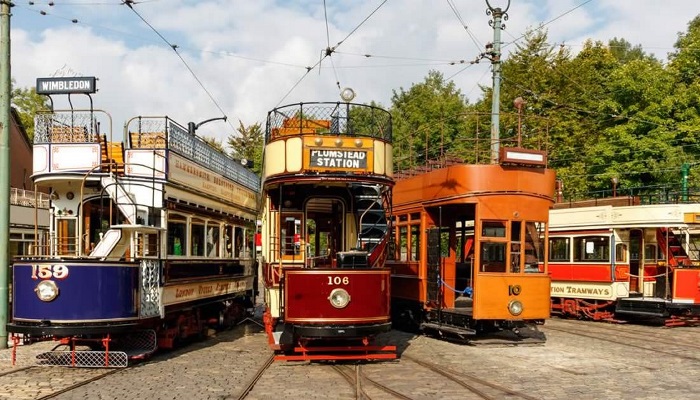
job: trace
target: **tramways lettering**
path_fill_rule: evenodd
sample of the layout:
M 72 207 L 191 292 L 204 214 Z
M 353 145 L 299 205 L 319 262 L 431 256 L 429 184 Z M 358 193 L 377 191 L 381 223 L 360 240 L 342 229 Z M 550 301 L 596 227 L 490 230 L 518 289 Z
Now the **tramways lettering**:
M 347 168 L 360 169 L 367 168 L 367 152 L 363 151 L 330 150 L 329 150 L 311 150 L 310 154 L 312 166 L 320 167 L 339 168 Z
M 565 286 L 551 286 L 551 294 L 570 294 L 607 296 L 611 296 L 610 288 L 593 288 L 587 287 Z
M 190 186 L 197 187 L 206 193 L 231 200 L 240 205 L 254 207 L 256 200 L 255 193 L 245 188 L 234 182 L 219 175 L 208 171 L 175 155 L 171 154 L 170 156 L 172 168 L 170 172 L 170 179 Z

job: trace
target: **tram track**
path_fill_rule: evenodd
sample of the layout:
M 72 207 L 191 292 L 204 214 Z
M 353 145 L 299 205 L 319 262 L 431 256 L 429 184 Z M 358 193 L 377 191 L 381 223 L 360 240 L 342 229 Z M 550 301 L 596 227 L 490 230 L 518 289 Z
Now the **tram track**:
M 600 333 L 585 333 L 569 329 L 549 326 L 547 329 L 563 333 L 586 338 L 603 341 L 609 343 L 648 351 L 654 353 L 667 355 L 673 357 L 694 361 L 700 361 L 700 357 L 693 356 L 660 349 L 644 345 L 636 344 L 623 341 L 604 336 L 606 334 Z M 649 342 L 651 340 L 647 337 L 640 337 L 626 336 L 627 339 Z M 684 344 L 679 344 L 671 343 L 674 345 L 679 347 L 679 350 L 687 350 Z
M 421 366 L 431 371 L 444 377 L 468 390 L 477 396 L 485 400 L 490 400 L 501 399 L 507 396 L 530 400 L 536 400 L 537 398 L 518 391 L 513 390 L 501 385 L 496 384 L 477 377 L 470 374 L 461 372 L 439 365 L 410 356 L 403 354 L 401 358 Z M 477 387 L 482 386 L 482 388 Z
M 31 398 L 39 400 L 50 399 L 106 377 L 125 370 L 129 368 L 93 369 L 73 368 L 33 365 L 2 372 L 0 376 L 0 387 L 12 387 L 13 398 Z M 7 385 L 3 381 L 8 381 Z
M 656 343 L 660 343 L 687 348 L 691 348 L 700 350 L 700 345 L 692 342 L 680 340 L 669 340 L 662 332 L 668 332 L 668 329 L 674 329 L 676 328 L 654 327 L 660 329 L 653 331 L 647 331 L 636 329 L 627 329 L 628 325 L 606 325 L 599 323 L 590 321 L 586 321 L 579 323 L 575 323 L 579 321 L 558 320 L 558 322 L 563 322 L 566 326 L 579 327 L 585 325 L 585 330 L 597 330 L 614 333 L 618 337 L 624 337 L 628 338 L 648 341 L 652 340 Z M 547 326 L 549 329 L 551 326 Z
M 356 400 L 372 400 L 371 396 L 364 390 L 363 382 L 369 382 L 371 385 L 396 398 L 404 400 L 412 400 L 412 398 L 392 389 L 389 387 L 368 377 L 363 371 L 361 365 L 356 364 L 354 370 L 348 366 L 334 365 L 333 369 L 345 379 L 355 390 L 355 396 Z
M 261 365 L 245 387 L 241 392 L 236 399 L 241 400 L 245 399 L 250 393 L 253 389 L 259 380 L 270 367 L 274 361 L 274 354 L 270 354 L 270 355 Z

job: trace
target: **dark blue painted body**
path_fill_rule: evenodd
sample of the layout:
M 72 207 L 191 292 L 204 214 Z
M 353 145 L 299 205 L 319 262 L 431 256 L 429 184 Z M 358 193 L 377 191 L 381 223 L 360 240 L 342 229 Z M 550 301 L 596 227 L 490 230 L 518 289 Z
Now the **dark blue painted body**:
M 100 263 L 90 262 L 82 263 L 73 261 L 65 262 L 53 260 L 30 263 L 17 263 L 13 265 L 13 319 L 25 321 L 50 321 L 77 322 L 138 318 L 139 269 L 136 263 Z M 49 303 L 38 298 L 34 288 L 43 280 L 53 280 L 59 288 L 59 295 Z M 54 265 L 64 265 L 68 271 L 67 275 L 58 279 L 54 276 L 40 280 L 36 271 L 43 267 L 43 271 L 51 271 Z

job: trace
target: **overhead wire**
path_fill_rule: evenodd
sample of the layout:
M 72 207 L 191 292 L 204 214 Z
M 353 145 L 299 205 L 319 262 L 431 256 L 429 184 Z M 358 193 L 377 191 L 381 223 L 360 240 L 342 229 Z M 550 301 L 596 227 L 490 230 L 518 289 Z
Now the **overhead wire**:
M 294 90 L 304 79 L 309 73 L 311 71 L 317 67 L 319 67 L 321 63 L 325 58 L 330 56 L 335 50 L 351 36 L 372 16 L 389 0 L 384 0 L 364 19 L 348 34 L 340 41 L 334 46 L 326 49 L 325 54 L 322 53 L 322 58 L 312 66 L 306 67 L 307 69 L 305 73 L 301 77 L 286 93 L 277 103 L 275 107 L 279 106 Z
M 134 0 L 122 0 L 124 5 L 130 8 L 134 13 L 136 15 L 167 44 L 169 45 L 191 74 L 210 99 L 222 114 L 228 124 L 234 132 L 237 132 L 226 112 L 225 112 L 221 106 L 211 93 L 206 87 L 194 71 L 189 65 L 181 54 L 177 51 L 178 45 L 171 43 L 154 27 L 133 8 Z

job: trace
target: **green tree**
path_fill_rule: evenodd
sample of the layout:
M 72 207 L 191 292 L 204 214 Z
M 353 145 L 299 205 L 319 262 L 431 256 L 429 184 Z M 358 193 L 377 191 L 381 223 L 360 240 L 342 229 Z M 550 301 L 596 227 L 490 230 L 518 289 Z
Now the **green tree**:
M 201 136 L 202 140 L 203 140 L 212 147 L 217 150 L 223 153 L 225 153 L 225 152 L 222 141 L 214 137 L 206 136 Z
M 260 175 L 262 171 L 263 129 L 260 123 L 256 123 L 247 127 L 239 120 L 239 127 L 237 128 L 238 136 L 230 135 L 228 139 L 228 146 L 232 149 L 231 156 L 238 159 L 252 160 L 253 164 L 252 170 Z
M 430 71 L 423 82 L 414 85 L 408 90 L 401 89 L 393 91 L 391 112 L 393 119 L 394 148 L 396 169 L 402 169 L 417 165 L 422 165 L 428 161 L 440 158 L 450 154 L 459 155 L 464 146 L 461 140 L 465 130 L 466 101 L 460 91 L 453 82 L 446 82 L 442 74 L 436 71 Z
M 11 101 L 12 105 L 17 111 L 19 115 L 21 124 L 23 125 L 31 142 L 33 141 L 34 135 L 34 118 L 37 112 L 50 109 L 50 103 L 48 97 L 36 93 L 35 88 L 14 88 L 15 82 L 13 79 L 12 84 L 13 88 L 11 92 Z

